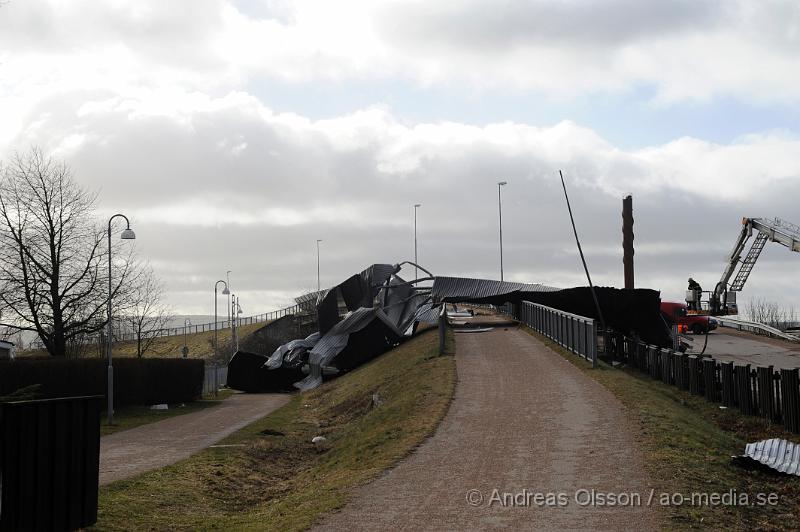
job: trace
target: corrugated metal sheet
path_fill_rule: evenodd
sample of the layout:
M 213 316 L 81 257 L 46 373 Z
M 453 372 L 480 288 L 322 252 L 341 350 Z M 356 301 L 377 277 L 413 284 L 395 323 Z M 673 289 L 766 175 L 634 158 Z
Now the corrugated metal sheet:
M 495 280 L 479 279 L 457 277 L 435 276 L 431 294 L 435 301 L 452 300 L 457 301 L 471 299 L 480 299 L 504 295 L 519 291 L 526 292 L 550 292 L 560 290 L 557 288 L 540 284 L 531 284 L 499 281 Z
M 787 441 L 789 440 L 775 438 L 747 444 L 745 451 L 746 456 L 782 473 L 800 476 L 800 445 Z

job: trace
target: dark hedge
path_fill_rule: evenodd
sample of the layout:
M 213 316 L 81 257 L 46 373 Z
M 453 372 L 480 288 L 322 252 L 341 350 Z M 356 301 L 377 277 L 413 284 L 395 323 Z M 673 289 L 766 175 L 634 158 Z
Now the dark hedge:
M 120 358 L 114 360 L 114 392 L 115 406 L 189 402 L 201 398 L 205 361 L 193 359 Z M 21 388 L 37 384 L 41 385 L 39 398 L 48 398 L 93 395 L 106 395 L 107 385 L 107 361 L 103 359 L 18 359 L 11 361 L 0 361 L 0 397 L 8 395 Z

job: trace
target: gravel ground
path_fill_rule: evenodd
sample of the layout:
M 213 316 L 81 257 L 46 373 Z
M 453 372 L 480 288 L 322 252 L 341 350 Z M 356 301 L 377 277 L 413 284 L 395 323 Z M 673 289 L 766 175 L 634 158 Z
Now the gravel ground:
M 657 508 L 646 506 L 650 486 L 632 428 L 615 396 L 522 330 L 497 328 L 488 333 L 456 334 L 458 381 L 455 399 L 437 431 L 409 457 L 375 481 L 359 488 L 350 503 L 337 513 L 328 515 L 317 528 L 323 530 L 348 530 L 601 529 L 652 530 L 663 524 Z M 635 493 L 641 497 L 641 506 L 604 507 L 578 504 L 576 497 L 589 501 L 593 488 L 597 494 Z M 552 494 L 554 506 L 537 506 L 536 493 Z M 517 496 L 517 501 L 498 502 L 504 492 Z
M 199 451 L 216 443 L 232 433 L 261 418 L 285 404 L 290 396 L 286 394 L 252 394 L 236 393 L 217 406 L 189 414 L 174 417 L 103 437 L 100 442 L 100 486 L 172 464 L 188 457 Z

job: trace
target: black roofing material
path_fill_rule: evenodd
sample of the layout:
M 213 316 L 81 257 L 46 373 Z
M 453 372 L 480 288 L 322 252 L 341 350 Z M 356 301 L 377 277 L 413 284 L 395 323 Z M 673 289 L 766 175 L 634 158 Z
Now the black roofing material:
M 650 289 L 638 289 L 628 290 L 609 287 L 594 287 L 608 328 L 632 337 L 636 335 L 646 343 L 667 347 L 671 346 L 669 332 L 661 316 L 660 309 L 660 292 Z M 551 292 L 522 292 L 518 295 L 522 299 L 593 319 L 598 319 L 589 287 L 578 287 Z
M 280 367 L 267 376 L 264 367 L 267 357 L 257 354 L 241 351 L 237 351 L 228 364 L 227 386 L 234 389 L 250 393 L 285 391 L 293 389 L 292 384 L 305 376 L 299 367 L 287 368 Z
M 296 388 L 309 389 L 318 386 L 325 374 L 334 374 L 349 370 L 397 345 L 407 335 L 414 333 L 419 307 L 430 303 L 430 295 L 427 289 L 418 289 L 413 282 L 406 281 L 397 275 L 402 265 L 375 264 L 323 293 L 317 308 L 319 332 L 302 339 L 294 340 L 279 346 L 270 357 L 248 353 L 237 353 L 229 363 L 228 384 L 233 388 L 248 391 L 262 391 L 284 389 L 292 382 Z

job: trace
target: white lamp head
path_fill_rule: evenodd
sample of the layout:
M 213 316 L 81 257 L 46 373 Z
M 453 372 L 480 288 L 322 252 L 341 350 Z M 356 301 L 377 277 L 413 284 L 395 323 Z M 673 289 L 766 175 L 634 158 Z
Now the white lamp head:
M 136 236 L 133 230 L 128 227 L 124 230 L 122 231 L 121 236 L 120 238 L 124 240 L 132 240 L 136 238 Z

